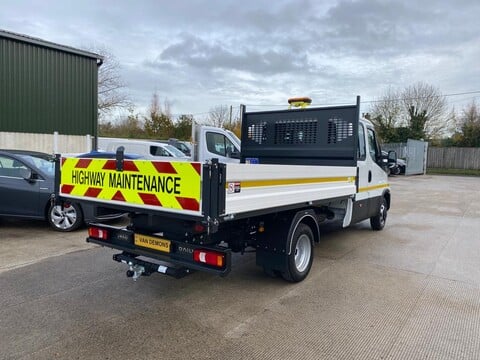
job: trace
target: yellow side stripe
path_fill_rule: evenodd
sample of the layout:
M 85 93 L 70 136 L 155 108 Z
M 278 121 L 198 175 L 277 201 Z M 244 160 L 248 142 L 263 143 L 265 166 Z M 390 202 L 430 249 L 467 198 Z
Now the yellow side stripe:
M 390 186 L 389 183 L 386 183 L 384 184 L 375 185 L 361 188 L 360 187 L 358 192 L 362 192 L 369 191 L 377 189 L 386 188 Z
M 260 187 L 275 186 L 284 185 L 307 184 L 321 183 L 338 182 L 344 182 L 355 183 L 355 177 L 325 177 L 323 178 L 317 178 L 283 179 L 274 179 L 242 181 L 228 181 L 231 183 L 239 182 L 242 188 L 253 187 Z M 226 186 L 228 189 L 228 182 Z

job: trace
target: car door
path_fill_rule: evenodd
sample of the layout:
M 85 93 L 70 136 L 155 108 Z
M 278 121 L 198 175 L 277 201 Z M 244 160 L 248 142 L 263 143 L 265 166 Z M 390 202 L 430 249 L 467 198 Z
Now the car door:
M 366 130 L 363 123 L 359 123 L 359 133 L 357 147 L 357 167 L 358 171 L 357 178 L 357 190 L 352 215 L 352 224 L 366 218 L 369 216 L 369 184 L 371 181 L 371 159 L 367 154 L 368 150 L 367 145 L 368 142 L 366 134 Z
M 29 181 L 24 178 L 25 170 L 32 170 L 29 166 L 15 158 L 5 155 L 0 155 L 0 215 L 24 216 L 29 217 L 43 217 L 43 207 L 39 205 L 40 191 L 40 182 L 35 180 Z

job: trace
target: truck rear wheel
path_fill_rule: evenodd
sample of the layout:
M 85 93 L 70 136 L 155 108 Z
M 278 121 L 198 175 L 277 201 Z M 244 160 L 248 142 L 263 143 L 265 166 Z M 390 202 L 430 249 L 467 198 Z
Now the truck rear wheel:
M 287 257 L 287 271 L 282 272 L 282 277 L 286 280 L 292 282 L 300 282 L 306 278 L 311 268 L 313 260 L 313 244 L 314 238 L 312 230 L 306 224 L 300 223 L 296 229 L 292 237 L 291 252 Z
M 370 218 L 370 222 L 372 230 L 382 230 L 384 227 L 386 222 L 387 214 L 387 203 L 384 197 L 383 197 L 380 203 L 377 214 L 374 216 Z

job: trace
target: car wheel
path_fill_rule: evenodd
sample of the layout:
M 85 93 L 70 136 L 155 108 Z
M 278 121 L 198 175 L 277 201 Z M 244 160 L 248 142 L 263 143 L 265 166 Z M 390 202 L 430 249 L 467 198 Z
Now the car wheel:
M 49 222 L 53 229 L 58 231 L 65 232 L 71 231 L 75 230 L 81 226 L 83 222 L 83 214 L 81 209 L 79 205 L 74 203 L 65 202 L 63 205 L 56 205 L 52 204 L 49 209 L 47 217 Z

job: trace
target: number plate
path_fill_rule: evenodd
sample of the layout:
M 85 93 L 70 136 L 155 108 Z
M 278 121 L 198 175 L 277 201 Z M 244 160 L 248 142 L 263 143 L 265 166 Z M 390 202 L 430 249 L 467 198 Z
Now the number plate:
M 159 251 L 165 252 L 169 253 L 171 248 L 171 241 L 160 238 L 145 235 L 139 234 L 135 234 L 134 237 L 134 241 L 135 245 L 152 249 Z

